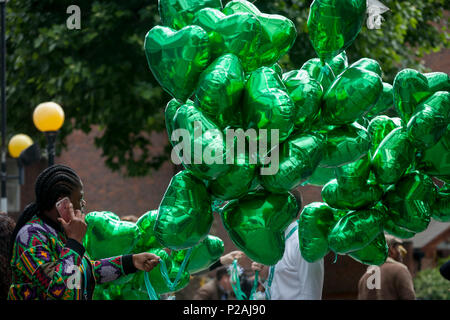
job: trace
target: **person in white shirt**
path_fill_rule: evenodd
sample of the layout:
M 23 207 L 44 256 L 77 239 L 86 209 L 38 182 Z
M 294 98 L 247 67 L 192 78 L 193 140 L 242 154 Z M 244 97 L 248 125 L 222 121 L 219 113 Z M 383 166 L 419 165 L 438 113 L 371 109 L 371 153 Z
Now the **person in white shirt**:
M 301 255 L 299 247 L 298 226 L 297 218 L 285 229 L 285 250 L 282 259 L 277 262 L 275 266 L 265 266 L 256 262 L 252 262 L 252 270 L 259 271 L 261 278 L 267 278 L 266 285 L 266 299 L 275 300 L 321 300 L 324 277 L 324 263 L 323 258 L 313 263 L 306 262 Z M 300 209 L 301 207 L 301 193 L 295 190 L 291 193 L 296 197 Z

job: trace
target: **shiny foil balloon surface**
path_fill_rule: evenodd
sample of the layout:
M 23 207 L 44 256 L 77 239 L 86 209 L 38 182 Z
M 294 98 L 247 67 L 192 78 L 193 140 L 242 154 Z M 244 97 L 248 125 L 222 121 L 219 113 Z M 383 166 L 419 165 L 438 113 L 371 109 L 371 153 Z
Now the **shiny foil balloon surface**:
M 311 123 L 317 116 L 320 109 L 321 99 L 323 93 L 321 84 L 313 78 L 304 70 L 294 70 L 283 74 L 282 79 L 286 87 L 288 93 L 296 107 L 296 113 L 294 120 L 295 127 L 301 130 L 309 128 Z
M 174 118 L 174 129 L 181 129 L 181 142 L 177 143 L 176 141 L 170 140 L 175 150 L 177 147 L 177 153 L 184 167 L 193 173 L 197 178 L 210 180 L 214 179 L 226 173 L 231 168 L 226 163 L 227 152 L 226 147 L 225 138 L 217 125 L 207 118 L 199 109 L 192 105 L 184 104 L 177 111 Z
M 377 61 L 369 58 L 362 58 L 357 61 L 352 64 L 351 64 L 349 68 L 354 68 L 356 67 L 364 70 L 369 71 L 376 73 L 379 77 L 382 77 L 382 71 L 381 67 Z
M 83 242 L 86 249 L 91 258 L 95 260 L 129 253 L 139 238 L 139 228 L 133 223 L 125 221 L 121 221 L 119 217 L 113 213 L 108 211 L 95 211 L 86 215 L 85 219 L 87 226 L 86 235 Z
M 353 162 L 366 155 L 369 149 L 371 142 L 370 136 L 365 128 L 355 122 L 350 125 L 335 127 L 327 132 L 326 143 L 324 151 L 324 156 L 320 164 L 321 167 L 336 167 Z
M 170 141 L 171 137 L 171 136 L 174 129 L 174 119 L 176 112 L 178 109 L 182 104 L 177 99 L 173 98 L 169 102 L 166 107 L 165 112 L 165 120 L 166 128 L 168 135 Z M 193 101 L 188 99 L 186 103 L 186 104 L 193 105 Z
M 196 12 L 204 8 L 222 9 L 222 5 L 221 0 L 188 0 L 190 1 L 182 0 L 159 0 L 159 11 L 161 19 L 163 25 L 177 30 L 191 24 L 194 18 Z
M 238 57 L 232 54 L 226 54 L 221 56 L 211 63 L 208 67 L 200 76 L 195 94 L 198 109 L 222 129 L 233 123 L 235 116 L 239 109 L 245 81 L 243 68 Z M 241 125 L 240 120 L 236 125 Z
M 450 93 L 446 91 L 438 91 L 419 105 L 407 125 L 407 130 L 412 142 L 418 149 L 422 150 L 427 149 L 436 144 L 445 133 L 448 125 L 450 124 Z
M 262 36 L 259 46 L 257 50 L 258 62 L 260 66 L 270 66 L 277 62 L 283 55 L 287 53 L 292 46 L 297 36 L 297 32 L 294 23 L 284 16 L 273 14 L 267 14 L 261 13 L 257 7 L 250 2 L 243 0 L 232 0 L 226 4 L 223 11 L 226 15 L 230 15 L 241 12 L 252 14 L 257 17 L 261 24 L 262 28 Z
M 383 89 L 379 96 L 379 98 L 375 104 L 366 115 L 366 117 L 370 119 L 387 110 L 392 107 L 393 107 L 393 87 L 390 83 L 383 82 Z
M 318 81 L 321 85 L 324 93 L 331 86 L 336 77 L 334 72 L 331 67 L 328 63 L 322 64 L 319 58 L 313 58 L 308 60 L 304 63 L 300 69 L 306 71 L 309 75 L 311 77 Z
M 322 139 L 316 135 L 300 133 L 292 136 L 280 146 L 278 171 L 274 174 L 268 174 L 264 175 L 260 174 L 259 179 L 263 187 L 267 190 L 278 193 L 288 191 L 297 187 L 309 177 L 311 176 L 322 159 L 324 143 Z
M 153 74 L 163 88 L 176 99 L 185 102 L 192 94 L 197 84 L 198 79 L 201 73 L 208 65 L 210 61 L 209 39 L 207 34 L 200 26 L 188 26 L 178 31 L 165 27 L 159 26 L 155 26 L 146 34 L 144 45 L 145 53 L 148 64 Z
M 417 171 L 406 174 L 393 186 L 386 192 L 383 199 L 383 203 L 388 209 L 388 213 L 391 217 L 394 223 L 399 226 L 412 232 L 421 232 L 425 230 L 430 222 L 431 208 L 436 199 L 437 193 L 435 185 L 430 177 Z
M 380 115 L 373 118 L 369 123 L 367 129 L 370 135 L 372 140 L 372 144 L 370 148 L 370 155 L 373 156 L 376 150 L 380 144 L 389 133 L 396 128 L 404 126 L 403 121 L 399 118 L 395 117 L 394 119 L 384 115 Z
M 433 72 L 431 73 L 426 73 L 423 75 L 427 78 L 429 89 L 431 92 L 444 91 L 450 91 L 450 77 L 447 73 L 441 72 Z
M 410 141 L 406 130 L 400 127 L 393 130 L 385 137 L 376 150 L 372 160 L 372 171 L 375 175 L 378 183 L 383 184 L 394 184 L 400 179 L 412 162 L 414 155 L 414 148 Z
M 331 180 L 335 178 L 335 168 L 326 168 L 318 166 L 314 171 L 312 175 L 308 178 L 307 183 L 307 184 L 317 186 L 323 186 Z
M 139 248 L 134 251 L 145 251 L 151 248 L 157 248 L 161 247 L 161 245 L 156 238 L 154 231 L 154 226 L 155 226 L 158 214 L 158 210 L 152 210 L 147 212 L 143 215 L 137 220 L 136 225 L 139 229 L 140 233 L 141 234 L 137 243 L 136 244 L 135 248 Z
M 261 192 L 249 194 L 238 200 L 230 201 L 223 209 L 221 213 L 222 221 L 233 243 L 239 248 L 252 260 L 267 265 L 273 265 L 282 258 L 285 247 L 285 236 L 284 231 L 296 216 L 299 210 L 296 200 L 293 195 L 288 193 L 280 194 L 275 194 L 262 191 Z
M 369 177 L 370 169 L 370 160 L 368 155 L 367 155 L 355 161 L 340 167 L 335 168 L 335 173 L 337 181 L 340 185 L 347 189 L 356 189 L 362 187 L 366 184 Z
M 334 57 L 351 45 L 360 31 L 365 20 L 366 10 L 366 0 L 316 0 L 311 3 L 309 15 L 307 22 L 309 36 L 313 46 L 317 54 L 323 61 L 327 61 Z
M 209 235 L 198 244 L 193 247 L 186 266 L 186 271 L 190 273 L 196 273 L 207 269 L 213 264 L 220 259 L 224 252 L 224 244 L 222 240 L 215 236 Z M 176 252 L 172 252 L 172 257 L 174 261 L 181 265 L 186 256 L 187 249 L 180 251 Z
M 365 115 L 376 102 L 382 90 L 382 80 L 376 73 L 355 67 L 349 67 L 344 72 L 339 75 L 324 95 L 324 105 L 321 115 L 326 123 L 334 125 L 340 125 L 352 123 L 360 117 Z
M 304 207 L 300 215 L 298 222 L 298 232 L 300 253 L 305 260 L 311 263 L 317 261 L 327 254 L 329 250 L 328 245 L 328 233 L 335 222 L 334 217 L 334 212 L 335 210 L 324 203 L 318 202 L 313 202 Z
M 388 246 L 386 242 L 385 235 L 381 232 L 375 239 L 366 246 L 359 250 L 349 253 L 349 256 L 358 261 L 364 264 L 369 265 L 379 265 L 383 264 L 386 260 L 388 256 Z
M 270 137 L 271 129 L 279 129 L 279 142 L 286 140 L 294 128 L 294 118 L 296 114 L 296 107 L 292 100 L 288 94 L 285 86 L 275 71 L 267 67 L 263 67 L 252 72 L 250 77 L 245 86 L 243 118 L 244 122 L 246 128 L 261 129 L 267 129 L 269 139 Z
M 206 237 L 211 227 L 213 219 L 211 208 L 211 198 L 203 182 L 192 175 L 189 171 L 183 170 L 173 177 L 165 193 L 160 205 L 157 218 L 154 229 L 157 240 L 165 247 L 176 250 L 188 248 L 195 245 Z
M 367 209 L 366 210 L 352 211 L 340 219 L 330 232 L 328 237 L 328 241 L 330 249 L 337 253 L 343 254 L 362 249 L 374 240 L 382 231 L 382 215 L 379 210 Z
M 348 59 L 347 55 L 345 51 L 342 51 L 341 53 L 337 55 L 332 59 L 328 61 L 328 65 L 330 66 L 333 71 L 333 72 L 336 77 L 341 73 L 348 67 Z
M 226 53 L 231 53 L 236 55 L 240 60 L 245 71 L 252 71 L 259 67 L 258 61 L 259 57 L 257 51 L 260 44 L 262 33 L 262 29 L 261 24 L 257 17 L 252 14 L 239 12 L 228 16 L 218 10 L 210 8 L 205 8 L 196 13 L 192 24 L 200 26 L 208 33 L 211 45 L 211 56 L 214 59 Z
M 256 163 L 251 163 L 247 153 L 240 153 L 235 156 L 234 164 L 228 164 L 231 168 L 227 173 L 214 180 L 208 181 L 208 190 L 213 196 L 223 200 L 230 200 L 239 198 L 245 195 L 251 190 L 253 181 L 257 173 L 257 167 Z
M 418 169 L 431 176 L 437 177 L 442 180 L 446 180 L 450 182 L 450 124 L 446 130 L 444 134 L 438 142 L 432 147 L 426 150 L 422 153 L 418 154 Z
M 431 94 L 428 84 L 427 78 L 419 72 L 413 69 L 402 69 L 396 76 L 393 83 L 393 89 L 394 105 L 397 112 L 403 120 L 407 123 L 415 111 L 418 104 L 430 96 Z
M 339 209 L 347 209 L 351 210 L 369 208 L 381 199 L 383 191 L 376 183 L 368 183 L 361 185 L 357 184 L 355 185 L 348 183 L 345 185 L 338 184 L 337 180 L 333 179 L 324 186 L 321 192 L 322 199 L 331 207 Z
M 450 184 L 446 183 L 439 191 L 435 202 L 431 207 L 432 211 L 432 217 L 436 220 L 443 222 L 450 222 Z

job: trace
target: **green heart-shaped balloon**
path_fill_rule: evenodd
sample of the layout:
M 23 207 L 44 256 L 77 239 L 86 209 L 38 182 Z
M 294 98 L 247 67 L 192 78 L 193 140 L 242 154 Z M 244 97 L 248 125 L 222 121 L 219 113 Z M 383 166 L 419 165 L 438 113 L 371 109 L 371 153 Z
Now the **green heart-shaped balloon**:
M 386 218 L 383 224 L 383 229 L 388 233 L 396 237 L 398 237 L 404 239 L 412 238 L 415 234 L 415 232 L 412 232 L 401 227 L 395 224 L 391 217 L 387 218 Z
M 294 118 L 295 127 L 304 130 L 309 128 L 318 115 L 321 103 L 322 91 L 322 87 L 318 81 L 311 77 L 309 75 L 305 70 L 294 70 L 283 74 L 282 79 L 283 82 L 286 87 L 288 93 L 296 107 L 296 114 Z
M 329 251 L 328 244 L 328 235 L 332 227 L 335 223 L 334 214 L 336 210 L 330 207 L 325 203 L 317 202 L 313 202 L 304 207 L 300 215 L 298 222 L 298 232 L 300 253 L 305 260 L 311 263 L 320 259 L 326 255 Z
M 380 115 L 373 118 L 369 123 L 367 129 L 370 135 L 372 140 L 372 144 L 370 148 L 370 153 L 371 157 L 374 155 L 376 150 L 380 144 L 389 133 L 396 128 L 404 126 L 403 121 L 399 118 L 395 117 L 394 119 L 384 115 Z
M 192 23 L 201 27 L 208 33 L 211 45 L 211 54 L 213 59 L 227 53 L 231 53 L 236 55 L 241 60 L 243 68 L 247 71 L 252 71 L 259 67 L 258 62 L 258 54 L 257 50 L 260 43 L 262 31 L 261 24 L 257 17 L 252 14 L 239 12 L 228 16 L 216 9 L 206 8 L 199 11 L 195 14 L 195 18 Z
M 190 1 L 182 0 L 159 0 L 158 6 L 161 19 L 164 26 L 170 27 L 177 30 L 191 24 L 197 11 L 201 10 L 203 8 L 207 8 L 222 9 L 222 5 L 221 0 L 188 0 Z
M 87 226 L 86 235 L 83 241 L 83 243 L 88 253 L 92 259 L 97 260 L 104 258 L 127 254 L 133 248 L 140 236 L 140 232 L 137 226 L 133 223 L 120 220 L 119 216 L 109 211 L 95 211 L 86 215 L 85 219 Z
M 345 51 L 342 51 L 341 53 L 337 55 L 332 59 L 327 62 L 333 71 L 333 72 L 336 77 L 340 75 L 348 66 L 348 59 L 347 55 Z
M 351 45 L 360 31 L 365 19 L 366 11 L 366 0 L 314 0 L 311 5 L 307 23 L 309 35 L 311 41 L 314 49 L 321 60 L 327 61 L 334 57 Z
M 447 73 L 441 72 L 433 72 L 431 73 L 426 73 L 423 75 L 427 78 L 429 89 L 431 92 L 444 91 L 450 91 L 450 77 Z
M 431 176 L 437 177 L 441 179 L 445 179 L 450 180 L 450 124 L 446 130 L 444 134 L 436 144 L 432 147 L 418 154 L 418 164 L 417 169 Z
M 222 221 L 233 243 L 245 253 L 251 260 L 267 265 L 273 265 L 282 258 L 284 251 L 285 238 L 284 231 L 296 216 L 299 209 L 296 200 L 293 195 L 288 193 L 280 194 L 273 194 L 261 191 L 261 192 L 249 194 L 237 200 L 230 201 L 223 209 L 221 213 Z
M 428 98 L 432 93 L 429 88 L 427 78 L 419 72 L 413 69 L 402 69 L 396 76 L 393 83 L 393 91 L 394 105 L 398 114 L 407 123 L 415 111 L 418 104 Z
M 432 217 L 436 220 L 443 222 L 450 222 L 450 184 L 446 183 L 442 188 L 441 187 L 437 195 L 437 198 L 435 202 L 431 207 L 432 211 Z
M 284 16 L 273 14 L 265 14 L 260 12 L 257 7 L 250 2 L 243 0 L 232 0 L 226 4 L 223 11 L 226 15 L 230 15 L 241 12 L 242 13 L 249 13 L 257 17 L 261 24 L 262 28 L 262 33 L 260 43 L 257 49 L 258 65 L 261 66 L 270 66 L 277 62 L 280 58 L 282 56 L 287 53 L 295 41 L 297 33 L 294 23 Z
M 296 113 L 295 105 L 286 91 L 286 88 L 276 72 L 267 67 L 263 67 L 252 72 L 250 77 L 245 86 L 244 104 L 243 115 L 243 120 L 246 128 L 261 129 L 267 129 L 269 138 L 270 138 L 272 129 L 279 129 L 279 142 L 286 140 L 293 130 L 294 126 L 294 117 Z
M 139 229 L 140 233 L 140 237 L 135 247 L 137 252 L 149 250 L 151 248 L 160 248 L 161 245 L 156 238 L 154 231 L 155 226 L 158 214 L 158 210 L 152 210 L 147 212 L 143 215 L 137 220 L 136 225 Z
M 373 209 L 367 209 L 365 210 L 352 211 L 340 219 L 330 232 L 328 236 L 328 241 L 330 249 L 337 253 L 343 254 L 362 249 L 374 240 L 379 235 L 382 230 L 382 224 L 383 216 L 380 211 Z
M 367 154 L 371 143 L 370 135 L 364 127 L 355 122 L 349 125 L 334 127 L 329 130 L 326 134 L 326 145 L 324 151 L 324 156 L 319 165 L 322 167 L 338 167 L 355 161 Z
M 335 168 L 336 177 L 338 184 L 348 190 L 354 190 L 358 188 L 366 185 L 369 178 L 370 170 L 370 159 L 368 155 L 367 155 L 355 161 L 345 165 Z
M 407 132 L 401 126 L 391 131 L 382 141 L 379 145 L 374 154 L 371 161 L 372 167 L 372 171 L 375 175 L 378 183 L 383 184 L 394 184 L 401 178 L 411 164 L 414 157 L 414 148 L 409 139 Z
M 207 66 L 210 59 L 209 40 L 208 35 L 203 29 L 198 26 L 188 26 L 178 31 L 166 27 L 156 26 L 149 31 L 145 37 L 144 48 L 148 64 L 154 76 L 165 90 L 175 98 L 184 103 L 191 96 L 197 84 L 198 79 L 201 73 Z
M 380 233 L 375 239 L 362 249 L 349 253 L 349 256 L 358 261 L 364 264 L 371 265 L 382 265 L 386 260 L 388 256 L 388 247 L 384 233 Z
M 309 75 L 311 77 L 318 81 L 321 85 L 324 93 L 325 93 L 332 84 L 336 77 L 334 71 L 328 63 L 322 64 L 319 58 L 313 58 L 308 60 L 304 63 L 300 69 L 306 71 Z
M 186 266 L 186 271 L 190 273 L 197 273 L 204 270 L 208 269 L 211 265 L 218 261 L 224 252 L 224 242 L 219 238 L 215 236 L 209 235 L 204 239 L 200 243 L 193 247 Z M 176 252 L 172 252 L 172 257 L 174 261 L 181 265 L 187 254 L 187 249 Z
M 430 222 L 431 211 L 431 207 L 435 201 L 437 194 L 436 188 L 431 178 L 422 173 L 416 171 L 404 175 L 395 185 L 388 189 L 384 196 L 383 203 L 388 209 L 388 213 L 395 224 L 403 228 L 412 232 L 421 232 L 425 230 Z
M 336 125 L 347 124 L 355 121 L 366 114 L 376 102 L 382 90 L 382 80 L 376 73 L 356 67 L 351 66 L 339 75 L 324 95 L 324 104 L 321 115 L 326 123 Z
M 372 207 L 377 202 L 380 200 L 383 194 L 383 190 L 375 183 L 367 183 L 363 185 L 342 185 L 338 184 L 337 180 L 333 179 L 324 186 L 321 192 L 322 198 L 329 206 L 339 209 L 347 209 L 352 210 L 368 208 Z
M 322 158 L 323 152 L 324 142 L 321 137 L 315 135 L 299 133 L 291 136 L 288 140 L 281 144 L 280 148 L 278 166 L 278 171 L 272 170 L 271 174 L 260 174 L 259 179 L 263 187 L 271 192 L 280 193 L 288 191 L 297 187 L 309 177 L 310 177 L 318 165 Z M 271 165 L 274 166 L 273 162 Z
M 165 111 L 165 120 L 166 128 L 168 135 L 170 141 L 172 134 L 172 133 L 174 129 L 174 118 L 178 108 L 182 106 L 182 102 L 181 104 L 177 99 L 174 98 L 170 100 L 166 106 Z M 186 104 L 193 105 L 193 101 L 188 99 L 186 103 Z
M 226 173 L 231 168 L 226 163 L 227 153 L 225 139 L 222 132 L 217 125 L 208 118 L 196 107 L 190 104 L 183 104 L 177 111 L 175 115 L 173 127 L 177 134 L 176 137 L 181 142 L 171 141 L 174 148 L 173 152 L 178 158 L 186 169 L 193 173 L 197 178 L 210 180 L 214 179 Z
M 154 228 L 155 235 L 159 243 L 168 248 L 177 250 L 188 248 L 193 246 L 206 237 L 211 227 L 213 219 L 211 209 L 211 198 L 203 182 L 192 175 L 192 174 L 185 170 L 175 175 L 172 179 L 166 191 L 159 207 L 157 219 Z
M 327 168 L 318 166 L 313 173 L 307 180 L 307 184 L 317 186 L 323 186 L 331 180 L 335 178 L 335 168 Z
M 376 103 L 375 104 L 366 115 L 366 117 L 370 119 L 387 110 L 393 107 L 393 87 L 390 83 L 383 82 L 383 89 Z
M 427 149 L 436 144 L 445 133 L 448 125 L 450 124 L 450 93 L 446 91 L 438 91 L 419 105 L 407 125 L 407 130 L 412 142 L 416 148 L 422 150 Z
M 364 70 L 373 72 L 377 74 L 381 79 L 382 75 L 382 71 L 381 67 L 377 61 L 369 58 L 362 58 L 357 61 L 352 64 L 351 64 L 349 68 L 354 68 L 356 67 Z
M 240 104 L 245 82 L 244 73 L 241 63 L 238 57 L 232 54 L 226 54 L 214 60 L 200 76 L 195 94 L 198 109 L 201 111 L 222 129 L 229 125 L 233 124 L 236 114 L 239 110 Z M 240 125 L 240 121 L 234 125 Z

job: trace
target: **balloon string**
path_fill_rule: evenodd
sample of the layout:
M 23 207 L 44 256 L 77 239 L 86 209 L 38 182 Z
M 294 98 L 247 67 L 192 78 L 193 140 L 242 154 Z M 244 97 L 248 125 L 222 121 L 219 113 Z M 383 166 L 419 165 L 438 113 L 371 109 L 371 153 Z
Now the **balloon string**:
M 169 276 L 168 274 L 167 267 L 163 259 L 160 259 L 160 268 L 161 274 L 167 286 L 171 292 L 175 291 L 175 290 L 188 262 L 193 248 L 189 248 L 186 253 L 186 255 L 173 282 L 171 281 Z
M 338 255 L 335 251 L 334 254 L 335 252 L 335 258 L 333 262 L 334 265 L 337 261 Z
M 259 271 L 256 270 L 255 273 L 253 285 L 250 295 L 249 300 L 254 300 L 254 295 L 258 286 L 258 283 Z
M 237 264 L 237 260 L 234 260 L 232 264 L 231 272 L 231 284 L 237 300 L 246 300 L 247 298 L 245 294 L 242 290 L 240 285 L 239 272 Z M 258 284 L 258 278 L 259 272 L 255 270 L 255 276 L 252 289 L 249 297 L 248 300 L 254 300 L 254 295 L 256 291 Z
M 152 286 L 148 276 L 148 272 L 145 272 L 144 275 L 144 280 L 148 295 L 150 300 L 159 300 L 159 298 L 154 289 L 153 286 Z

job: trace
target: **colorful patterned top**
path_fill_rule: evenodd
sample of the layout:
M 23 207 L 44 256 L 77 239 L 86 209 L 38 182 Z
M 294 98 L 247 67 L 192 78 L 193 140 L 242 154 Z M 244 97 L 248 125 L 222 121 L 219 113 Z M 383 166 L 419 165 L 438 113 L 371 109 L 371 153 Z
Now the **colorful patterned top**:
M 12 284 L 7 298 L 13 300 L 49 299 L 82 300 L 91 299 L 95 285 L 115 280 L 119 277 L 136 271 L 132 261 L 132 255 L 120 256 L 93 261 L 86 255 L 84 247 L 74 239 L 67 238 L 61 226 L 44 216 L 40 217 L 35 216 L 21 228 L 14 243 L 13 254 L 11 262 L 12 276 Z

